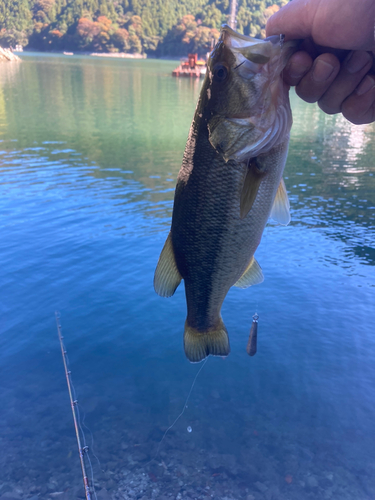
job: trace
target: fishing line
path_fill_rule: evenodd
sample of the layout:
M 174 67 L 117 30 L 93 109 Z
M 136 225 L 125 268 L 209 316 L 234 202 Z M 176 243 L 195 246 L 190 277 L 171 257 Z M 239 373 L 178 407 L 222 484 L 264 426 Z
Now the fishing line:
M 155 460 L 158 455 L 160 447 L 164 439 L 167 434 L 174 426 L 180 418 L 184 413 L 187 407 L 187 404 L 197 379 L 200 373 L 204 367 L 208 360 L 208 356 L 202 364 L 195 376 L 187 397 L 184 404 L 183 408 L 181 412 L 170 426 L 168 427 L 159 443 L 154 457 L 148 462 L 145 464 L 148 465 L 153 461 Z M 191 429 L 190 427 L 189 425 L 189 429 Z M 191 432 L 191 430 L 188 431 Z
M 256 303 L 255 312 L 252 318 L 252 322 L 249 335 L 248 342 L 246 347 L 246 351 L 249 356 L 254 356 L 257 351 L 257 336 L 259 316 L 258 312 L 259 310 L 259 296 L 257 293 L 255 303 Z M 264 243 L 264 252 L 267 256 L 267 248 L 269 227 L 267 223 L 262 236 L 262 240 Z
M 257 335 L 259 315 L 257 311 L 258 311 L 259 307 L 259 298 L 257 294 L 256 300 L 256 304 L 255 313 L 252 317 L 252 322 L 248 342 L 246 347 L 246 351 L 249 356 L 254 356 L 257 351 Z M 273 79 L 275 80 L 269 82 L 266 92 L 265 92 L 261 109 L 260 124 L 260 128 L 262 128 L 262 124 L 264 123 L 265 115 L 264 109 L 267 98 L 272 84 L 277 80 Z M 266 253 L 267 243 L 268 227 L 267 224 L 263 232 L 262 238 L 265 242 L 265 251 Z M 280 34 L 280 39 L 279 43 L 281 48 L 283 47 L 285 36 Z M 278 63 L 280 65 L 282 58 L 282 49 L 280 52 Z M 274 136 L 274 132 L 272 138 Z
M 91 431 L 84 422 L 85 417 L 85 413 L 83 411 L 83 418 L 81 422 L 80 406 L 78 401 L 75 388 L 72 380 L 71 373 L 70 369 L 69 369 L 70 379 L 72 390 L 73 395 L 76 402 L 76 405 L 75 405 L 78 418 L 78 423 L 81 435 L 82 435 L 82 440 L 84 445 L 83 450 L 85 450 L 87 459 L 89 463 L 90 470 L 91 476 L 91 487 L 93 491 L 95 499 L 98 500 L 97 497 L 94 482 L 94 476 L 92 464 L 91 459 L 89 453 L 89 448 L 95 457 L 99 464 L 100 469 L 101 465 L 99 460 L 95 454 L 93 450 L 93 436 Z M 82 425 L 84 425 L 91 435 L 91 448 L 87 445 L 86 440 L 85 434 L 83 430 Z M 68 369 L 69 367 L 69 358 L 67 357 L 68 362 L 67 363 Z
M 76 407 L 78 419 L 79 428 L 81 432 L 84 446 L 88 449 L 89 447 L 87 446 L 85 434 L 83 430 L 82 426 L 85 427 L 90 434 L 91 440 L 91 445 L 90 449 L 93 455 L 96 459 L 98 463 L 100 469 L 104 472 L 101 465 L 100 461 L 94 451 L 94 438 L 92 433 L 88 426 L 85 423 L 86 414 L 81 406 L 83 416 L 81 420 L 80 407 L 76 392 L 75 387 L 72 380 L 71 373 L 70 374 L 72 391 L 74 399 L 76 402 Z M 70 364 L 68 355 L 66 354 L 67 363 L 68 369 Z M 89 455 L 87 457 L 90 462 L 91 467 L 91 463 Z M 68 372 L 71 372 L 70 368 Z
M 82 427 L 83 423 L 81 424 L 81 419 L 79 407 L 78 402 L 76 406 L 77 410 L 79 427 L 81 432 L 82 438 L 83 436 L 84 449 L 86 449 L 86 456 L 88 460 L 90 468 L 91 476 L 91 485 L 96 500 L 98 500 L 97 498 L 94 481 L 94 476 L 92 464 L 90 456 L 88 452 L 89 451 L 89 447 L 87 446 L 86 441 L 85 434 Z M 91 450 L 93 454 L 96 458 L 99 464 L 100 468 L 101 468 L 100 462 L 93 451 L 93 450 L 91 445 Z M 90 433 L 92 438 L 92 443 L 91 443 L 93 446 L 93 437 L 91 432 L 85 424 L 86 429 L 88 429 Z M 83 411 L 84 415 L 83 419 L 85 418 L 85 414 Z M 74 385 L 73 389 L 75 393 Z
M 86 500 L 91 500 L 91 491 L 92 489 L 95 499 L 98 500 L 97 497 L 94 482 L 94 476 L 93 469 L 89 453 L 89 448 L 86 444 L 85 435 L 82 428 L 80 415 L 76 393 L 73 383 L 66 349 L 63 342 L 63 338 L 59 312 L 55 312 L 58 335 L 60 344 L 64 367 L 68 389 L 72 412 L 78 448 L 81 466 Z M 92 485 L 90 487 L 85 464 L 85 458 L 86 456 L 90 468 Z M 81 446 L 81 435 L 84 446 Z
M 257 336 L 258 324 L 259 316 L 257 312 L 254 313 L 252 323 L 246 350 L 249 356 L 254 356 L 257 351 Z M 263 232 L 265 244 L 265 253 L 266 253 L 268 238 L 269 227 L 267 224 Z M 280 49 L 279 64 L 280 65 L 282 57 L 282 49 L 285 39 L 285 35 L 280 35 L 280 40 L 279 42 L 281 50 Z M 256 312 L 258 309 L 258 298 L 257 296 L 256 305 Z M 270 82 L 270 85 L 274 82 Z M 286 110 L 283 108 L 284 112 Z M 264 105 L 264 100 L 263 105 Z
M 105 472 L 103 468 L 99 459 L 94 451 L 94 437 L 92 432 L 91 431 L 91 430 L 85 423 L 86 414 L 84 412 L 82 420 L 82 426 L 85 427 L 90 434 L 91 438 L 91 446 L 90 448 L 93 455 L 97 461 L 98 465 L 102 472 Z

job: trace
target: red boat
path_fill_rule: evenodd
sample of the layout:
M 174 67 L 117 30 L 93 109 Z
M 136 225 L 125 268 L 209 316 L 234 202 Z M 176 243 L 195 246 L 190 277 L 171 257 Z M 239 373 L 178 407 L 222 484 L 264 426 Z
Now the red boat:
M 172 73 L 173 76 L 178 77 L 182 76 L 185 77 L 194 77 L 199 78 L 204 76 L 206 72 L 206 61 L 202 59 L 198 59 L 198 54 L 188 54 L 188 59 L 181 60 L 181 63 Z

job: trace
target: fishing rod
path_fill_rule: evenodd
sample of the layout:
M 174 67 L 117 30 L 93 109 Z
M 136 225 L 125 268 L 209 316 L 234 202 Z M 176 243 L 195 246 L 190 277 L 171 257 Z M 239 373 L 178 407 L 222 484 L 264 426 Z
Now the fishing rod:
M 237 4 L 237 0 L 231 0 L 230 4 L 230 8 L 229 25 L 233 30 L 236 30 L 237 21 L 236 18 Z
M 84 446 L 82 449 L 76 413 L 76 408 L 78 401 L 73 399 L 70 376 L 72 371 L 68 370 L 66 355 L 68 353 L 65 349 L 63 342 L 63 338 L 61 331 L 60 316 L 58 312 L 55 312 L 56 321 L 58 333 L 61 349 L 65 372 L 68 388 L 69 395 L 73 417 L 74 424 L 79 454 L 82 472 L 84 486 L 85 492 L 86 500 L 91 500 L 90 488 L 88 478 L 86 471 L 84 459 L 84 455 L 88 450 L 88 446 Z

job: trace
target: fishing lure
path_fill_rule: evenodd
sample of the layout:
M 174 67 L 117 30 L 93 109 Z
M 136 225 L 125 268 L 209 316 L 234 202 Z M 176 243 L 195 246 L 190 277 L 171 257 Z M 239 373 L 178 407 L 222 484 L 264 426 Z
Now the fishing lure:
M 246 348 L 246 352 L 247 352 L 249 356 L 253 356 L 256 354 L 257 350 L 257 334 L 258 322 L 259 316 L 255 313 L 253 316 L 253 320 L 252 325 L 250 331 L 248 343 Z

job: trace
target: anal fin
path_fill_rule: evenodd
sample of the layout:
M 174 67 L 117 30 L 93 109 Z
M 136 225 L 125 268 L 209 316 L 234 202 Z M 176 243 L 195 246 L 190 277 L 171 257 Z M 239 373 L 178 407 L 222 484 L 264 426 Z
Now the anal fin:
M 154 277 L 154 289 L 161 297 L 168 297 L 172 296 L 180 283 L 182 278 L 178 270 L 175 259 L 171 237 L 171 232 L 168 236 L 159 258 Z
M 244 288 L 261 283 L 265 280 L 260 266 L 254 257 L 252 257 L 248 266 L 243 274 L 239 279 L 234 285 L 235 286 L 240 288 Z
M 279 223 L 283 225 L 288 225 L 291 219 L 290 214 L 290 205 L 286 189 L 285 184 L 283 179 L 281 179 L 274 201 L 270 216 L 274 220 Z

